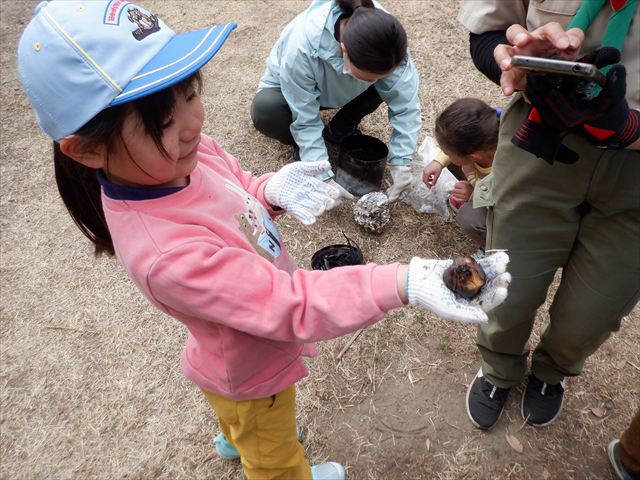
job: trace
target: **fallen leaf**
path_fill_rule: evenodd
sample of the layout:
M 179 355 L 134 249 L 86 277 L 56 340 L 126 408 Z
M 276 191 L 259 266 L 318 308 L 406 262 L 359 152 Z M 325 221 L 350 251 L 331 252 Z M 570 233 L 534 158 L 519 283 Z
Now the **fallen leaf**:
M 523 446 L 521 442 L 514 436 L 509 433 L 510 432 L 505 432 L 505 437 L 508 443 L 513 449 L 519 453 L 523 453 Z
M 546 468 L 544 468 L 542 474 L 543 480 L 549 480 L 551 479 L 551 475 Z
M 592 407 L 591 410 L 592 414 L 599 418 L 603 418 L 606 414 L 606 412 L 603 408 L 599 407 Z
M 430 451 L 431 442 L 430 439 L 427 439 L 426 442 L 426 450 L 429 451 Z

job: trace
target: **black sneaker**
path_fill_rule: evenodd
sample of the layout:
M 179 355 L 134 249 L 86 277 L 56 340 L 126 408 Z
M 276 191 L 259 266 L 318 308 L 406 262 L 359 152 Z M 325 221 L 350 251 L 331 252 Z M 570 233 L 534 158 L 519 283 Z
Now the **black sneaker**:
M 467 390 L 466 403 L 467 414 L 473 425 L 480 429 L 489 430 L 497 423 L 503 412 L 505 403 L 510 390 L 509 388 L 500 388 L 495 386 L 485 378 L 481 368 Z
M 615 439 L 610 442 L 608 446 L 607 451 L 611 466 L 615 472 L 618 479 L 621 480 L 638 480 L 639 477 L 630 472 L 622 462 L 620 455 L 620 443 L 618 439 Z
M 521 413 L 523 418 L 531 425 L 537 427 L 542 427 L 550 425 L 558 416 L 562 408 L 564 392 L 565 381 L 552 385 L 543 382 L 533 374 L 530 374 L 527 386 L 523 395 L 521 405 Z
M 324 128 L 322 132 L 322 135 L 325 140 L 333 144 L 338 145 L 347 137 L 353 135 L 360 135 L 363 133 L 358 128 L 354 127 L 346 131 L 340 131 L 332 127 L 329 122 Z

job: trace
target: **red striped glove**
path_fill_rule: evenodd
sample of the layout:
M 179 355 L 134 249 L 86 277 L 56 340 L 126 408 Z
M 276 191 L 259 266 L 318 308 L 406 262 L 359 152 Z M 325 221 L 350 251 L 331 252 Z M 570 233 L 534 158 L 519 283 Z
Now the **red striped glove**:
M 529 115 L 520 126 L 511 140 L 511 142 L 522 149 L 539 157 L 552 164 L 556 161 L 569 164 L 575 163 L 578 159 L 578 155 L 573 150 L 562 144 L 563 139 L 567 132 L 550 126 L 542 121 L 540 114 L 536 107 L 532 107 Z

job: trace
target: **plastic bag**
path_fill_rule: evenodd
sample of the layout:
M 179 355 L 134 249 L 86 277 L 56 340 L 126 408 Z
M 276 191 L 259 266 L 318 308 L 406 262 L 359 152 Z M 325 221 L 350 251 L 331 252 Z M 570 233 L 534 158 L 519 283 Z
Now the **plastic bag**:
M 448 208 L 448 198 L 457 180 L 453 174 L 446 168 L 443 169 L 435 186 L 430 189 L 423 183 L 422 178 L 423 168 L 435 158 L 440 151 L 432 137 L 427 136 L 419 148 L 417 152 L 421 159 L 421 162 L 413 162 L 412 167 L 413 179 L 408 191 L 403 197 L 402 201 L 413 207 L 418 213 L 436 214 L 441 216 L 446 219 L 450 219 L 451 215 Z

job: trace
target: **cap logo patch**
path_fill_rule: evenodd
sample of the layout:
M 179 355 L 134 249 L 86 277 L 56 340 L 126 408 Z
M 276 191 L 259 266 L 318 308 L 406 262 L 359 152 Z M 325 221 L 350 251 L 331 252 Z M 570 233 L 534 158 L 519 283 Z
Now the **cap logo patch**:
M 128 19 L 139 27 L 131 33 L 137 41 L 141 41 L 149 35 L 160 30 L 159 21 L 156 15 L 152 14 L 147 16 L 135 7 L 128 10 Z
M 105 10 L 104 21 L 105 24 L 115 25 L 119 25 L 120 21 L 120 17 L 124 6 L 130 3 L 126 0 L 111 0 L 108 4 Z

